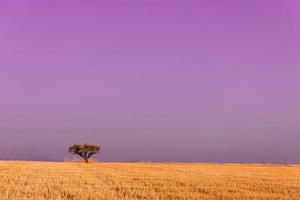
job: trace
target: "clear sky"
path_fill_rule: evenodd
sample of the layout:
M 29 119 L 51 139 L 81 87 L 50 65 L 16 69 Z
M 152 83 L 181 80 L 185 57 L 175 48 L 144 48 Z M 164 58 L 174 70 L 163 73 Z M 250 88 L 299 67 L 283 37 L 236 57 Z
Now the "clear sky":
M 142 0 L 120 1 L 38 0 L 0 0 L 0 159 L 33 159 L 42 158 L 62 160 L 68 155 L 66 149 L 70 145 L 76 143 L 92 143 L 101 145 L 104 151 L 96 157 L 106 161 L 131 161 L 138 160 L 171 161 L 232 162 L 300 162 L 300 11 L 300 2 L 296 0 L 186 0 Z

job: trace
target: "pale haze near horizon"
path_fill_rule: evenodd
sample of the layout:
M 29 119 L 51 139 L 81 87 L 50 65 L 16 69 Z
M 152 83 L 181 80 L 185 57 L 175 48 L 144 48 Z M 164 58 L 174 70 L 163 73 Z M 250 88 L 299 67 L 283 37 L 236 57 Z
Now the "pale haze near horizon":
M 39 1 L 35 0 L 19 1 L 0 1 L 0 159 L 35 159 L 62 160 L 68 156 L 67 147 L 75 143 L 86 143 L 99 144 L 104 150 L 95 158 L 106 161 L 147 161 L 214 162 L 261 162 L 300 163 L 300 139 L 300 64 L 299 54 L 300 50 L 300 4 L 297 0 L 195 1 L 113 1 Z

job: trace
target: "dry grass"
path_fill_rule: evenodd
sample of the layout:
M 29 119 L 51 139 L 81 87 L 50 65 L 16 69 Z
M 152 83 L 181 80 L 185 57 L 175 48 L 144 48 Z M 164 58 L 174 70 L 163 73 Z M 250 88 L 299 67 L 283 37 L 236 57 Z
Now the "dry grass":
M 81 163 L 73 163 L 69 162 L 61 163 L 2 161 L 0 164 L 0 199 L 16 200 L 21 199 L 35 200 L 44 199 L 92 200 L 109 199 L 185 199 L 189 200 L 198 199 L 293 199 L 300 199 L 300 166 L 258 165 L 236 165 L 202 164 L 164 164 L 142 163 L 93 163 L 89 164 Z

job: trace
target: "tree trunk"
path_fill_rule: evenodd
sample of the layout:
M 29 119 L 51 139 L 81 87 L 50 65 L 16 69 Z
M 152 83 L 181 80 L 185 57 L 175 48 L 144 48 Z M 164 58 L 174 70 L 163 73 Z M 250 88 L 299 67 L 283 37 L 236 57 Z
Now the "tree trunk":
M 88 159 L 88 158 L 84 158 L 86 164 L 87 163 L 89 162 Z

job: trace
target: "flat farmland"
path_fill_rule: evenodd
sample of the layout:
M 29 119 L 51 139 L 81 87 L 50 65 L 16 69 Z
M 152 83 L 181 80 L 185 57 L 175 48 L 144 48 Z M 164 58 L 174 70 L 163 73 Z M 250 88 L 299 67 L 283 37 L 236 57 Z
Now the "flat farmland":
M 161 199 L 179 200 L 184 199 L 188 200 L 205 199 L 277 199 L 296 200 L 300 199 L 300 165 L 280 165 L 214 164 L 140 163 L 94 163 L 58 162 L 40 162 L 18 161 L 0 161 L 0 199 L 27 200 L 42 200 L 47 199 L 60 200 L 113 200 L 122 199 L 129 200 L 152 199 L 156 200 Z

